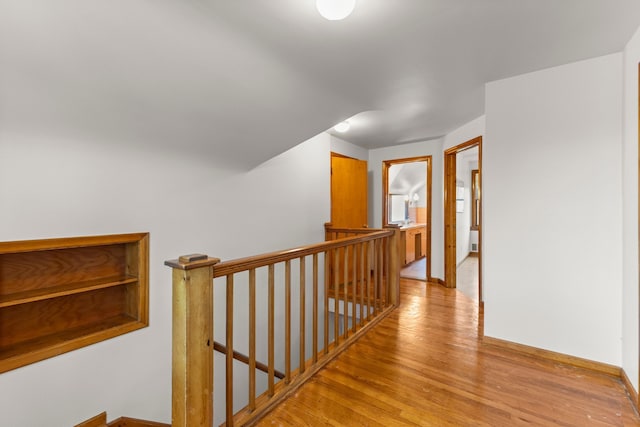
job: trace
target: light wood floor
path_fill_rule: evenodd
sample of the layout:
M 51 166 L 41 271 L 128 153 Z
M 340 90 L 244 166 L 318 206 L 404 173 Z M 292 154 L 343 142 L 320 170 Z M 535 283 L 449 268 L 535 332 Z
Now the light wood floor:
M 468 256 L 461 262 L 456 271 L 456 289 L 475 301 L 479 301 L 479 289 L 478 285 L 479 277 L 479 257 Z
M 589 371 L 533 358 L 481 344 L 482 319 L 477 303 L 461 293 L 435 285 L 402 279 L 402 306 L 353 345 L 265 418 L 259 425 L 299 426 L 392 426 L 409 425 L 432 426 L 635 426 L 640 424 L 619 380 Z
M 423 257 L 409 264 L 401 269 L 400 276 L 404 278 L 411 279 L 421 280 L 426 281 L 427 278 L 426 273 L 426 257 Z

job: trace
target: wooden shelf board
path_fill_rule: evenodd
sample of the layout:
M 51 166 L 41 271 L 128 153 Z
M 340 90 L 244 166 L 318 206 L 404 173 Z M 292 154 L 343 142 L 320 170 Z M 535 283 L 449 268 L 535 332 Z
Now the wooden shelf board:
M 65 331 L 31 340 L 6 347 L 0 349 L 0 373 L 31 363 L 60 354 L 147 326 L 133 317 L 122 314 L 90 325 L 71 329 Z
M 148 233 L 132 233 L 128 234 L 120 234 L 97 236 L 75 237 L 32 240 L 12 242 L 0 242 L 0 254 L 25 252 L 44 251 L 93 246 L 100 246 L 112 244 L 136 243 L 148 236 Z
M 132 283 L 135 283 L 138 279 L 133 276 L 115 276 L 91 280 L 32 290 L 0 296 L 0 308 L 49 299 L 64 296 L 70 295 Z

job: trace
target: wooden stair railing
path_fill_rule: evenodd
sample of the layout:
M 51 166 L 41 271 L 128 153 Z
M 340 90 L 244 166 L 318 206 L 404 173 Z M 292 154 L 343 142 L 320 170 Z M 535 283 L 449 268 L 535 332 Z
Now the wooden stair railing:
M 332 223 L 325 223 L 324 227 L 325 229 L 325 241 L 335 240 L 340 238 L 351 237 L 357 236 L 365 234 L 369 234 L 375 231 L 380 231 L 380 229 L 375 229 L 367 228 L 366 226 L 358 228 L 334 227 Z M 391 226 L 386 228 L 394 228 L 395 224 Z
M 226 408 L 224 417 L 216 416 L 228 425 L 252 425 L 397 306 L 399 295 L 399 228 L 389 228 L 384 230 L 356 229 L 351 237 L 332 239 L 325 242 L 298 248 L 224 262 L 204 255 L 189 255 L 164 263 L 173 268 L 173 363 L 172 386 L 172 427 L 213 426 L 213 350 L 216 345 L 213 335 L 214 305 L 217 310 L 224 306 L 226 322 L 225 344 L 216 346 L 225 353 L 226 376 L 225 380 Z M 248 355 L 242 358 L 248 366 L 248 390 L 245 407 L 234 414 L 234 355 L 242 355 L 234 349 L 234 330 L 247 326 L 247 341 L 236 347 L 248 346 Z M 256 370 L 261 370 L 256 359 L 259 311 L 257 307 L 267 310 L 260 324 L 266 332 L 267 374 L 266 383 L 260 391 L 256 382 Z M 214 283 L 219 281 L 226 285 L 225 304 L 214 304 Z M 244 293 L 236 290 L 246 291 L 246 300 L 237 302 L 248 308 L 247 318 L 238 320 L 242 310 L 236 310 L 236 303 Z M 284 317 L 276 329 L 276 307 Z M 285 354 L 276 362 L 276 344 Z M 278 380 L 276 364 L 283 368 L 282 378 Z M 276 343 L 276 331 L 283 335 Z M 297 338 L 298 344 L 292 352 L 292 347 Z M 291 274 L 295 267 L 300 272 Z M 330 331 L 330 319 L 334 324 Z
M 249 357 L 239 352 L 234 350 L 233 353 L 233 359 L 237 360 L 248 365 L 252 362 Z M 213 349 L 218 352 L 227 355 L 227 348 L 222 344 L 214 341 Z M 265 373 L 269 373 L 268 366 L 261 362 L 255 361 L 255 368 Z M 276 378 L 281 379 L 285 378 L 285 374 L 277 370 L 274 370 L 274 374 Z

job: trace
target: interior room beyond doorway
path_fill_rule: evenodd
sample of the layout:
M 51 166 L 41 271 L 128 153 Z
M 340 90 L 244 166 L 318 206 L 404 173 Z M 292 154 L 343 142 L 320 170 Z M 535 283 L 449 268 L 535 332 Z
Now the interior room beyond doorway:
M 408 277 L 420 280 L 429 280 L 431 272 L 431 156 L 424 156 L 411 158 L 388 160 L 383 161 L 383 187 L 384 191 L 383 216 L 383 224 L 388 225 L 392 224 L 400 226 L 401 231 L 401 237 L 399 258 L 402 266 L 401 277 Z

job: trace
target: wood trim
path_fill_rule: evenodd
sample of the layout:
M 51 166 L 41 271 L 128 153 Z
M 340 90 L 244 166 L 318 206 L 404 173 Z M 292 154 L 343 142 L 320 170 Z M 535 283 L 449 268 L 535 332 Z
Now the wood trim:
M 640 413 L 640 408 L 638 402 L 638 394 L 634 388 L 624 369 L 620 368 L 620 376 L 628 396 L 631 401 L 633 406 L 637 413 Z
M 330 154 L 331 157 L 336 157 L 349 159 L 358 160 L 365 160 L 349 156 L 335 152 L 331 151 Z
M 87 420 L 76 425 L 74 426 L 77 427 L 106 427 L 107 425 L 107 416 L 106 412 L 103 412 Z
M 486 346 L 492 346 L 502 350 L 506 350 L 528 355 L 537 358 L 588 370 L 600 373 L 620 379 L 636 412 L 640 412 L 638 393 L 634 388 L 624 369 L 617 366 L 578 357 L 513 342 L 487 336 L 482 336 L 482 344 Z
M 482 270 L 482 259 L 483 223 L 483 195 L 484 191 L 483 182 L 483 141 L 482 137 L 478 137 L 478 166 L 479 176 L 478 180 L 480 188 L 480 210 L 479 214 L 480 220 L 478 226 L 478 277 L 478 291 L 480 305 L 483 305 L 483 301 Z
M 460 144 L 450 148 L 446 149 L 444 153 L 447 154 L 455 154 L 468 149 L 475 147 L 476 145 L 480 145 L 482 142 L 482 136 L 479 136 Z
M 126 417 L 121 417 L 113 421 L 108 424 L 108 427 L 171 427 L 171 424 L 150 421 Z
M 214 278 L 220 277 L 248 270 L 282 262 L 293 259 L 341 248 L 364 242 L 373 241 L 385 237 L 389 237 L 394 234 L 394 230 L 385 230 L 383 231 L 375 231 L 365 235 L 337 239 L 333 240 L 286 250 L 268 253 L 260 255 L 221 262 L 215 265 L 214 272 Z M 168 260 L 165 264 L 170 265 Z
M 638 237 L 638 257 L 637 262 L 640 266 L 640 62 L 638 65 L 638 124 L 638 189 Z M 638 397 L 635 401 L 636 407 L 640 407 L 640 392 Z M 639 310 L 640 308 L 640 298 L 638 301 Z M 639 299 L 640 297 L 640 291 L 639 293 Z M 639 385 L 640 383 L 640 377 L 639 379 Z M 640 366 L 640 361 L 638 363 Z
M 450 153 L 445 152 L 444 165 L 444 214 L 445 218 L 444 223 L 444 241 L 445 269 L 444 276 L 445 286 L 455 288 L 456 286 L 456 269 L 457 265 L 456 260 L 456 169 L 456 152 Z
M 338 233 L 361 234 L 368 234 L 377 231 L 383 231 L 383 229 L 365 228 L 367 227 L 361 228 L 347 228 L 343 227 L 337 228 L 333 227 L 331 223 L 325 223 L 325 233 Z
M 616 377 L 621 379 L 621 368 L 617 366 L 556 352 L 496 338 L 485 336 L 482 339 L 482 345 L 497 347 L 503 350 L 508 350 L 524 354 L 553 362 L 563 363 L 571 366 L 585 369 Z
M 432 195 L 432 189 L 433 185 L 432 180 L 432 160 L 430 155 L 429 160 L 427 164 L 427 189 L 428 193 L 427 202 L 427 210 L 426 215 L 427 221 L 426 234 L 426 241 L 425 256 L 427 256 L 426 277 L 431 277 L 431 261 L 433 257 L 432 254 Z
M 13 253 L 43 250 L 65 249 L 92 246 L 101 246 L 110 244 L 133 243 L 139 241 L 149 235 L 146 231 L 141 233 L 117 234 L 110 235 L 90 236 L 72 237 L 45 239 L 19 241 L 11 242 L 0 242 L 0 253 L 5 253 L 9 252 Z
M 189 270 L 203 267 L 208 266 L 212 266 L 220 262 L 220 258 L 214 258 L 206 256 L 203 258 L 198 257 L 200 256 L 189 255 L 187 256 L 182 256 L 178 259 L 170 260 L 165 261 L 165 265 L 176 269 L 185 270 Z
M 75 426 L 76 427 L 171 427 L 170 424 L 156 422 L 126 417 L 121 417 L 108 423 L 107 422 L 107 412 L 103 412 Z
M 382 225 L 384 227 L 390 225 L 388 221 L 388 200 L 387 196 L 388 188 L 388 170 L 391 165 L 405 163 L 420 162 L 424 161 L 427 165 L 426 178 L 427 207 L 426 212 L 426 244 L 425 253 L 427 258 L 426 269 L 426 277 L 430 277 L 431 273 L 432 247 L 432 185 L 432 155 L 422 156 L 389 160 L 384 160 L 382 167 L 382 180 L 383 178 L 382 193 L 383 208 Z
M 430 277 L 427 281 L 428 283 L 432 283 L 438 285 L 440 285 L 446 287 L 446 285 L 445 281 L 439 278 L 434 277 Z
M 234 359 L 249 366 L 250 363 L 250 357 L 239 352 L 234 350 L 233 353 L 233 359 Z M 227 347 L 224 345 L 214 340 L 213 346 L 213 350 L 225 355 L 227 354 Z M 269 374 L 269 369 L 268 365 L 258 361 L 254 361 L 255 365 L 255 368 L 265 373 Z M 274 370 L 274 375 L 279 379 L 283 379 L 286 375 L 278 370 Z

